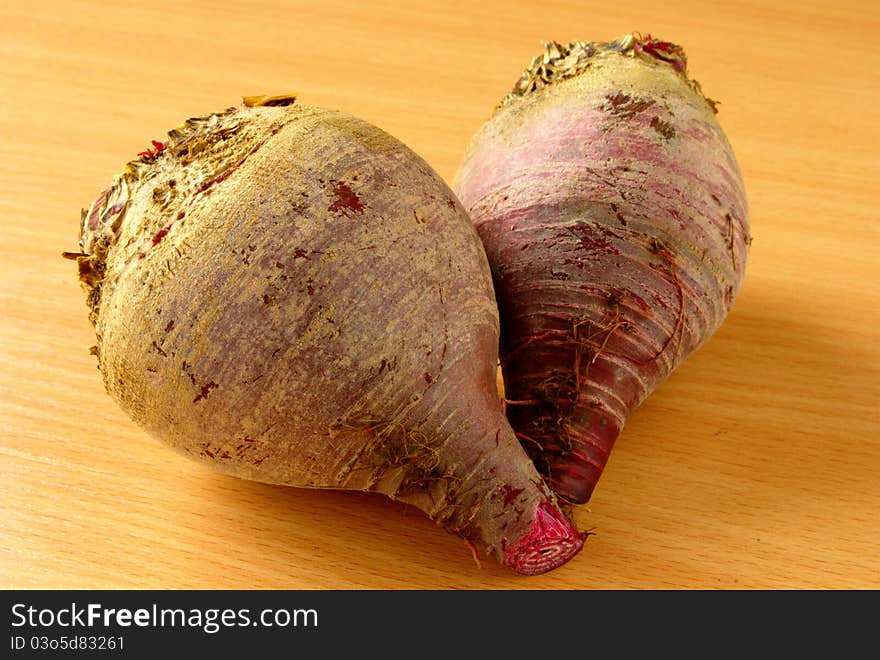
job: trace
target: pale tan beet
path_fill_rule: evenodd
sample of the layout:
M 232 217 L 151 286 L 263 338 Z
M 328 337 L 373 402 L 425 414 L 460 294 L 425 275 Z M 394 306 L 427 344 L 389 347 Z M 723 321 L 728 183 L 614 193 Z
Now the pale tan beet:
M 477 543 L 522 574 L 542 572 L 564 563 L 580 549 L 583 540 L 561 512 L 509 427 L 496 394 L 495 379 L 499 325 L 489 269 L 479 238 L 452 192 L 423 160 L 388 134 L 348 114 L 296 104 L 291 97 L 247 99 L 244 106 L 189 121 L 132 163 L 84 215 L 79 266 L 98 340 L 95 351 L 108 392 L 138 424 L 179 451 L 230 475 L 288 486 L 375 491 L 416 506 L 448 530 Z

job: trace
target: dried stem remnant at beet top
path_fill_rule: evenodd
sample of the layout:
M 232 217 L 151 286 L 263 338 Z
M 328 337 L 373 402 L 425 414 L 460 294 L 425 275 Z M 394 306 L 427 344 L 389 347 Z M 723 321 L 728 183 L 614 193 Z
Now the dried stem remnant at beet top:
M 558 495 L 577 504 L 588 500 L 627 417 L 676 366 L 713 334 L 728 313 L 742 282 L 750 240 L 747 203 L 741 175 L 730 146 L 715 117 L 716 106 L 688 76 L 685 52 L 674 44 L 635 34 L 607 43 L 548 44 L 473 139 L 453 186 L 475 224 L 489 256 L 501 313 L 501 357 L 510 421 L 517 435 Z
M 94 351 L 109 394 L 145 429 L 184 454 L 235 476 L 291 486 L 375 491 L 416 506 L 449 531 L 476 542 L 513 569 L 529 574 L 551 570 L 576 554 L 584 540 L 564 516 L 515 437 L 497 401 L 494 376 L 499 327 L 489 268 L 479 238 L 452 192 L 422 159 L 383 131 L 344 113 L 299 105 L 292 97 L 255 97 L 240 107 L 192 119 L 139 155 L 83 215 L 81 249 L 76 258 L 98 340 Z

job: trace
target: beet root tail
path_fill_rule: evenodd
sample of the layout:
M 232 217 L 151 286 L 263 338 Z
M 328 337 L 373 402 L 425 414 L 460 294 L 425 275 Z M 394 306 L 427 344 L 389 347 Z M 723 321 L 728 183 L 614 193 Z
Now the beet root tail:
M 585 538 L 558 510 L 547 503 L 541 503 L 536 510 L 533 524 L 529 532 L 504 553 L 503 563 L 517 572 L 526 575 L 538 575 L 557 568 L 568 561 L 581 550 Z
M 583 504 L 589 501 L 609 458 L 620 429 L 615 419 L 600 409 L 586 410 L 583 417 L 560 431 L 559 435 L 566 440 L 566 448 L 556 453 L 544 456 L 548 482 L 551 488 L 562 500 L 574 504 Z M 550 448 L 555 444 L 551 441 L 544 446 Z

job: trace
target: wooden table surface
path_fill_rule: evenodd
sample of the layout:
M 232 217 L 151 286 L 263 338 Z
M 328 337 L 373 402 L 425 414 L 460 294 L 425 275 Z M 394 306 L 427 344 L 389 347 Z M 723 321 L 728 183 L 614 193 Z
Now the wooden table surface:
M 880 491 L 878 259 L 880 56 L 880 11 L 872 1 L 594 2 L 362 2 L 202 2 L 65 0 L 37 3 L 4 1 L 0 18 L 0 205 L 3 275 L 0 285 L 0 586 L 27 588 L 880 588 Z M 467 141 L 545 40 L 608 40 L 634 29 L 683 44 L 706 94 L 721 101 L 719 118 L 737 153 L 749 192 L 753 242 L 744 288 L 723 328 L 652 395 L 626 426 L 591 503 L 576 512 L 578 526 L 596 531 L 575 561 L 545 576 L 521 579 L 489 561 L 479 570 L 466 547 L 417 512 L 377 496 L 273 487 L 222 476 L 179 456 L 137 428 L 106 395 L 89 349 L 94 340 L 74 266 L 59 253 L 76 249 L 79 214 L 132 156 L 186 117 L 237 104 L 244 94 L 298 91 L 303 102 L 346 110 L 376 124 L 409 144 L 450 181 Z

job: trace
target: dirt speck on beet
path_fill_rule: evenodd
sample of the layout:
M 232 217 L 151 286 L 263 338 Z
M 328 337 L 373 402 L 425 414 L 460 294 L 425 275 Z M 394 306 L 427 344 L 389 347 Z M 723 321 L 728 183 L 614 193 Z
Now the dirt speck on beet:
M 201 386 L 200 392 L 193 400 L 193 404 L 201 400 L 206 399 L 212 390 L 220 386 L 213 381 L 209 381 L 209 382 Z
M 669 123 L 662 120 L 658 115 L 652 118 L 650 125 L 651 128 L 666 140 L 670 140 L 676 136 L 676 132 L 673 126 Z
M 341 214 L 349 218 L 349 211 L 356 214 L 363 214 L 365 207 L 356 194 L 347 184 L 341 181 L 335 181 L 333 184 L 333 194 L 335 198 L 332 204 L 328 207 L 328 211 Z
M 652 99 L 646 99 L 634 98 L 622 92 L 618 92 L 613 95 L 606 95 L 607 104 L 601 108 L 606 111 L 611 115 L 617 118 L 624 119 L 631 119 L 636 115 L 654 105 L 655 101 Z

